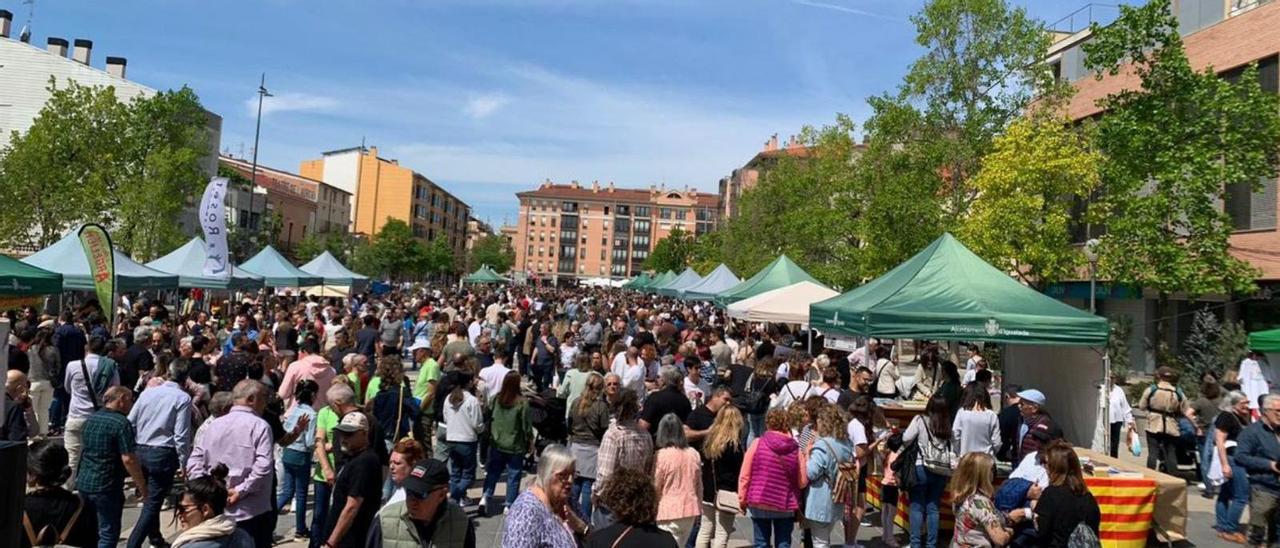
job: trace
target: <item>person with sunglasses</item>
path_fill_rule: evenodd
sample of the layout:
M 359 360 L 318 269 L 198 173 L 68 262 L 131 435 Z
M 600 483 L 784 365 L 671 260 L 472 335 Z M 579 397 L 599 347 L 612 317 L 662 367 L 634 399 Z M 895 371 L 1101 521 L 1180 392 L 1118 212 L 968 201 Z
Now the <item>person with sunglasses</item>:
M 245 530 L 237 527 L 237 522 L 224 513 L 229 496 L 225 480 L 229 471 L 226 465 L 217 464 L 204 476 L 188 481 L 182 499 L 174 508 L 174 520 L 181 524 L 182 531 L 172 543 L 171 548 L 250 548 L 254 546 L 253 540 Z

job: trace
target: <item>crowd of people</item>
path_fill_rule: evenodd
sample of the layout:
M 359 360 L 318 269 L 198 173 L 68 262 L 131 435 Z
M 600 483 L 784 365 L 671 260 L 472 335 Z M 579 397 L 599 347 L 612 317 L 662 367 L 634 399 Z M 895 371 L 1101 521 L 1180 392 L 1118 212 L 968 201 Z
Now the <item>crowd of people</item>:
M 316 548 L 379 546 L 476 546 L 475 520 L 501 517 L 503 547 L 725 547 L 736 534 L 761 546 L 831 546 L 837 528 L 851 547 L 862 529 L 877 529 L 884 544 L 896 547 L 899 500 L 907 505 L 909 545 L 935 547 L 941 540 L 940 507 L 953 506 L 955 546 L 1096 546 L 1100 509 L 1084 485 L 1082 467 L 1039 390 L 997 384 L 978 346 L 955 356 L 937 343 L 914 341 L 911 377 L 893 344 L 872 340 L 854 352 L 804 348 L 805 336 L 780 326 L 733 323 L 715 306 L 605 289 L 415 287 L 343 299 L 262 295 L 205 305 L 135 299 L 116 311 L 114 322 L 93 302 L 50 319 L 31 309 L 10 313 L 14 330 L 6 388 L 5 439 L 31 441 L 23 545 L 115 546 L 121 537 L 123 507 L 131 495 L 143 503 L 126 545 L 271 547 L 279 519 L 294 513 L 293 538 Z M 1280 451 L 1274 436 L 1252 436 L 1241 422 L 1239 451 L 1227 454 L 1253 484 L 1252 498 L 1280 499 L 1280 486 L 1250 451 Z M 925 401 L 924 411 L 904 425 L 889 421 L 880 408 L 885 398 Z M 868 522 L 868 481 L 877 478 L 882 505 L 877 524 Z M 181 528 L 176 538 L 161 534 L 166 507 Z M 1280 422 L 1280 400 L 1263 404 L 1264 425 L 1269 412 Z M 1001 483 L 995 476 L 998 460 L 1014 471 Z M 752 530 L 736 531 L 735 518 L 746 515 Z

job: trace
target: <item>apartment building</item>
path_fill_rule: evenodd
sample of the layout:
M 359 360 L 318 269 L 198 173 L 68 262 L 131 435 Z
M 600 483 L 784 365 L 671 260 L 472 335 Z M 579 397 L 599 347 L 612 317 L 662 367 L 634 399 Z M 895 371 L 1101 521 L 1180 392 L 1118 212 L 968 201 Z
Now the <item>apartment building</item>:
M 457 257 L 462 258 L 466 250 L 467 222 L 470 217 L 470 207 L 438 184 L 421 174 L 407 167 L 401 166 L 397 160 L 380 157 L 376 147 L 355 147 L 322 153 L 322 158 L 301 162 L 300 173 L 304 177 L 320 181 L 355 196 L 349 215 L 351 232 L 368 236 L 376 234 L 386 223 L 389 218 L 401 220 L 411 227 L 415 236 L 430 241 L 444 237 Z
M 807 158 L 811 151 L 810 147 L 803 145 L 797 136 L 791 136 L 784 145 L 779 146 L 778 134 L 774 134 L 764 144 L 762 150 L 741 167 L 733 170 L 733 172 L 719 181 L 718 196 L 718 210 L 722 219 L 730 219 L 737 215 L 742 194 L 755 186 L 759 181 L 761 174 L 774 165 L 783 157 L 789 157 L 801 159 Z
M 286 255 L 309 234 L 334 232 L 347 233 L 351 204 L 351 194 L 323 182 L 259 164 L 254 178 L 253 164 L 246 160 L 225 155 L 219 158 L 221 167 L 234 171 L 245 179 L 253 181 L 256 187 L 265 190 L 265 202 L 269 210 L 280 214 L 281 225 L 276 244 Z M 228 224 L 244 227 L 256 226 L 253 219 L 244 217 L 245 212 L 237 211 L 228 220 Z
M 1280 91 L 1280 3 L 1268 0 L 1173 0 L 1172 6 L 1190 63 L 1197 71 L 1210 67 L 1225 79 L 1238 78 L 1249 64 L 1257 63 L 1262 88 L 1274 93 Z M 1230 239 L 1231 253 L 1262 271 L 1257 280 L 1266 298 L 1233 302 L 1226 296 L 1209 296 L 1193 301 L 1177 295 L 1168 344 L 1176 349 L 1190 330 L 1191 311 L 1209 301 L 1217 301 L 1225 318 L 1243 320 L 1249 329 L 1280 325 L 1280 303 L 1268 296 L 1280 286 L 1280 234 L 1277 230 L 1277 210 L 1280 206 L 1276 180 L 1265 180 L 1257 191 L 1244 184 L 1228 188 L 1222 206 L 1234 222 L 1235 232 Z M 1097 100 L 1121 90 L 1138 88 L 1141 80 L 1129 70 L 1098 79 L 1085 68 L 1083 47 L 1091 38 L 1088 22 L 1106 23 L 1115 16 L 1114 6 L 1090 4 L 1063 18 L 1054 28 L 1054 40 L 1047 59 L 1060 79 L 1072 83 L 1076 92 L 1066 107 L 1071 118 L 1077 120 L 1106 115 L 1097 105 Z M 1157 315 L 1153 294 L 1142 290 L 1101 283 L 1096 291 L 1099 314 L 1131 316 L 1134 328 L 1130 343 L 1135 368 L 1153 367 L 1151 356 L 1144 351 L 1144 340 L 1154 338 L 1154 321 Z M 1088 304 L 1089 288 L 1087 280 L 1052 285 L 1046 292 L 1082 307 Z M 1087 237 L 1082 229 L 1074 236 L 1082 244 Z
M 595 278 L 623 279 L 638 274 L 655 245 L 677 228 L 700 235 L 713 231 L 718 221 L 719 196 L 688 188 L 668 189 L 663 185 L 640 189 L 618 188 L 611 182 L 606 185 L 595 182 L 585 187 L 575 181 L 565 184 L 556 184 L 548 180 L 534 190 L 517 193 L 520 202 L 518 222 L 514 232 L 515 263 L 513 270 L 532 278 L 556 281 Z

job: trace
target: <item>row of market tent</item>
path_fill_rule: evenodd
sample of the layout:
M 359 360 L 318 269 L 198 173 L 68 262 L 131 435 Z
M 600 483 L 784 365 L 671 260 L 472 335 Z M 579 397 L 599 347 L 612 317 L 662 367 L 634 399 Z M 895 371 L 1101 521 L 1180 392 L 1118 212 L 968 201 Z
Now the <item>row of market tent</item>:
M 206 259 L 205 242 L 196 236 L 182 246 L 166 255 L 146 264 L 139 263 L 117 249 L 114 253 L 116 292 L 129 292 L 183 288 L 195 288 L 211 290 L 250 290 L 264 288 L 298 288 L 311 294 L 331 296 L 341 296 L 364 290 L 369 285 L 370 279 L 351 270 L 326 251 L 300 267 L 295 266 L 272 246 L 267 246 L 254 256 L 240 265 L 232 266 L 230 278 L 207 277 L 203 272 Z M 94 291 L 90 266 L 76 231 L 72 231 L 57 242 L 38 252 L 20 260 L 0 255 L 0 295 L 13 296 L 46 295 L 69 291 Z

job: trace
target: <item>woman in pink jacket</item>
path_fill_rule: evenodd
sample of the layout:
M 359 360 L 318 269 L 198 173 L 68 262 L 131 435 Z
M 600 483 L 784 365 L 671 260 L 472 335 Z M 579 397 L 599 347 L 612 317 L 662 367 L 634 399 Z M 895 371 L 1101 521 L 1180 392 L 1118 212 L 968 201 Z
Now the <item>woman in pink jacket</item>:
M 675 414 L 669 413 L 660 420 L 656 435 L 655 478 L 656 490 L 659 497 L 656 520 L 659 528 L 671 534 L 678 545 L 683 546 L 701 512 L 702 485 L 701 480 L 701 458 L 697 450 L 690 448 L 684 433 L 684 425 Z
M 775 548 L 789 548 L 802 490 L 807 482 L 806 459 L 797 442 L 791 435 L 787 413 L 781 408 L 769 409 L 765 419 L 766 432 L 759 438 L 753 441 L 746 452 L 739 480 L 739 498 L 741 507 L 753 521 L 754 546 L 771 546 Z

